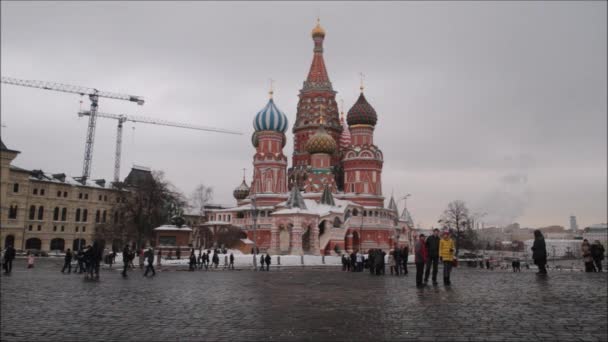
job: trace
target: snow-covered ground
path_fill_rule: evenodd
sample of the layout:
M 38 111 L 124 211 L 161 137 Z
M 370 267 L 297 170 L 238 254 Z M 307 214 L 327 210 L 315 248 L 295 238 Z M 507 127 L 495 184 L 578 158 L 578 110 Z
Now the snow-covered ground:
M 341 256 L 320 256 L 306 255 L 302 256 L 288 255 L 271 255 L 271 266 L 341 266 Z M 229 256 L 232 252 L 234 256 L 234 266 L 240 268 L 249 267 L 253 267 L 254 263 L 252 254 L 243 254 L 237 250 L 228 250 L 227 254 L 219 253 L 219 267 L 223 267 L 229 263 Z M 162 258 L 161 263 L 162 266 L 187 266 L 189 263 L 189 255 L 182 254 L 180 260 L 175 259 L 175 256 L 171 259 Z M 122 264 L 122 253 L 118 253 L 115 260 L 115 264 Z M 259 268 L 261 254 L 257 254 L 257 265 Z M 155 256 L 154 264 L 158 264 L 157 256 Z M 136 257 L 133 263 L 138 264 L 138 257 Z M 198 250 L 195 253 L 198 259 Z M 213 251 L 210 256 L 210 261 L 213 254 Z

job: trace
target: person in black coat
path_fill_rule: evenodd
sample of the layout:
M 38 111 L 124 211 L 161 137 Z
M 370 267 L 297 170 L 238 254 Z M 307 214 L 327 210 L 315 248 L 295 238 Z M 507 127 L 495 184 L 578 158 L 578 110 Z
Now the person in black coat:
M 129 245 L 127 244 L 125 244 L 122 254 L 123 260 L 123 270 L 122 275 L 123 277 L 127 277 L 127 270 L 129 266 L 130 260 L 129 255 L 130 257 L 130 252 Z
M 547 261 L 547 257 L 546 246 L 544 238 L 540 230 L 534 230 L 534 242 L 532 248 L 531 247 L 532 253 L 532 257 L 539 270 L 538 274 L 547 274 L 546 267 Z
M 68 273 L 71 273 L 71 269 L 72 253 L 70 249 L 67 249 L 64 260 L 64 265 L 61 271 L 63 274 L 65 270 L 67 267 L 68 269 Z
M 152 276 L 155 276 L 155 270 L 153 265 L 154 261 L 154 253 L 152 248 L 150 247 L 144 254 L 146 259 L 148 263 L 145 270 L 144 276 L 147 276 L 148 272 L 151 271 L 152 271 Z
M 194 271 L 194 270 L 196 266 L 196 257 L 194 251 L 194 249 L 192 249 L 189 258 L 189 271 Z
M 376 275 L 380 275 L 384 273 L 384 257 L 385 253 L 379 249 L 377 249 L 374 254 L 374 261 L 373 259 L 375 273 Z
M 266 254 L 265 260 L 266 266 L 266 271 L 269 271 L 269 267 L 271 263 L 271 258 L 269 254 Z
M 426 240 L 426 244 L 428 255 L 425 271 L 424 284 L 428 284 L 428 279 L 431 272 L 431 266 L 432 268 L 432 281 L 433 285 L 437 285 L 437 279 L 439 256 L 439 244 L 440 240 L 439 233 L 439 229 L 435 228 L 433 231 L 433 235 L 429 236 Z
M 602 262 L 604 258 L 605 249 L 599 240 L 595 240 L 591 247 L 590 247 L 592 259 L 593 259 L 597 272 L 602 272 Z
M 16 252 L 12 245 L 10 245 L 6 248 L 4 256 L 4 261 L 5 273 L 7 274 L 11 273 L 12 269 L 12 263 L 15 258 Z
M 370 274 L 375 274 L 375 260 L 376 250 L 374 249 L 370 249 L 368 252 L 368 256 L 367 260 L 370 271 Z
M 214 252 L 212 259 L 213 263 L 214 264 L 216 269 L 217 269 L 219 262 L 219 258 L 218 253 Z
M 260 271 L 263 271 L 264 269 L 265 259 L 263 254 L 261 254 L 260 257 Z
M 408 274 L 407 266 L 409 255 L 409 245 L 408 247 L 407 245 L 403 247 L 401 254 L 401 260 L 402 264 L 403 274 L 406 275 Z

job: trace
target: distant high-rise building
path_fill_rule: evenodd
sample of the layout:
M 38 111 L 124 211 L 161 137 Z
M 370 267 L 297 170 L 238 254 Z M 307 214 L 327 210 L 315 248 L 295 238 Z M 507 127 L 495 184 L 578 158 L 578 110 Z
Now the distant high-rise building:
M 570 230 L 575 231 L 578 229 L 577 221 L 576 220 L 576 216 L 570 216 Z

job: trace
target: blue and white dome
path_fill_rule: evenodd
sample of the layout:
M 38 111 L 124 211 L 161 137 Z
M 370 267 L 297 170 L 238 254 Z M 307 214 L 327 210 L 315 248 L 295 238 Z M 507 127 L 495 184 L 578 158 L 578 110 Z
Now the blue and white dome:
M 259 112 L 257 114 L 254 119 L 253 124 L 255 131 L 261 131 L 268 130 L 275 131 L 283 133 L 287 130 L 288 125 L 288 121 L 287 117 L 283 112 L 278 109 L 271 98 L 266 106 Z

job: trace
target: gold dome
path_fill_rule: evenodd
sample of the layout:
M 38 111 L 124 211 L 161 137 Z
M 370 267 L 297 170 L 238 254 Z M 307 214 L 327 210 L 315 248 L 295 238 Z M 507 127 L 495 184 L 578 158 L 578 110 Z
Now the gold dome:
M 319 36 L 325 37 L 325 30 L 321 27 L 320 23 L 320 19 L 317 19 L 317 25 L 313 28 L 312 33 L 312 37 Z
M 306 144 L 305 148 L 309 154 L 324 153 L 329 154 L 333 154 L 337 149 L 337 144 L 333 137 L 327 133 L 322 126 L 314 135 L 312 135 Z

